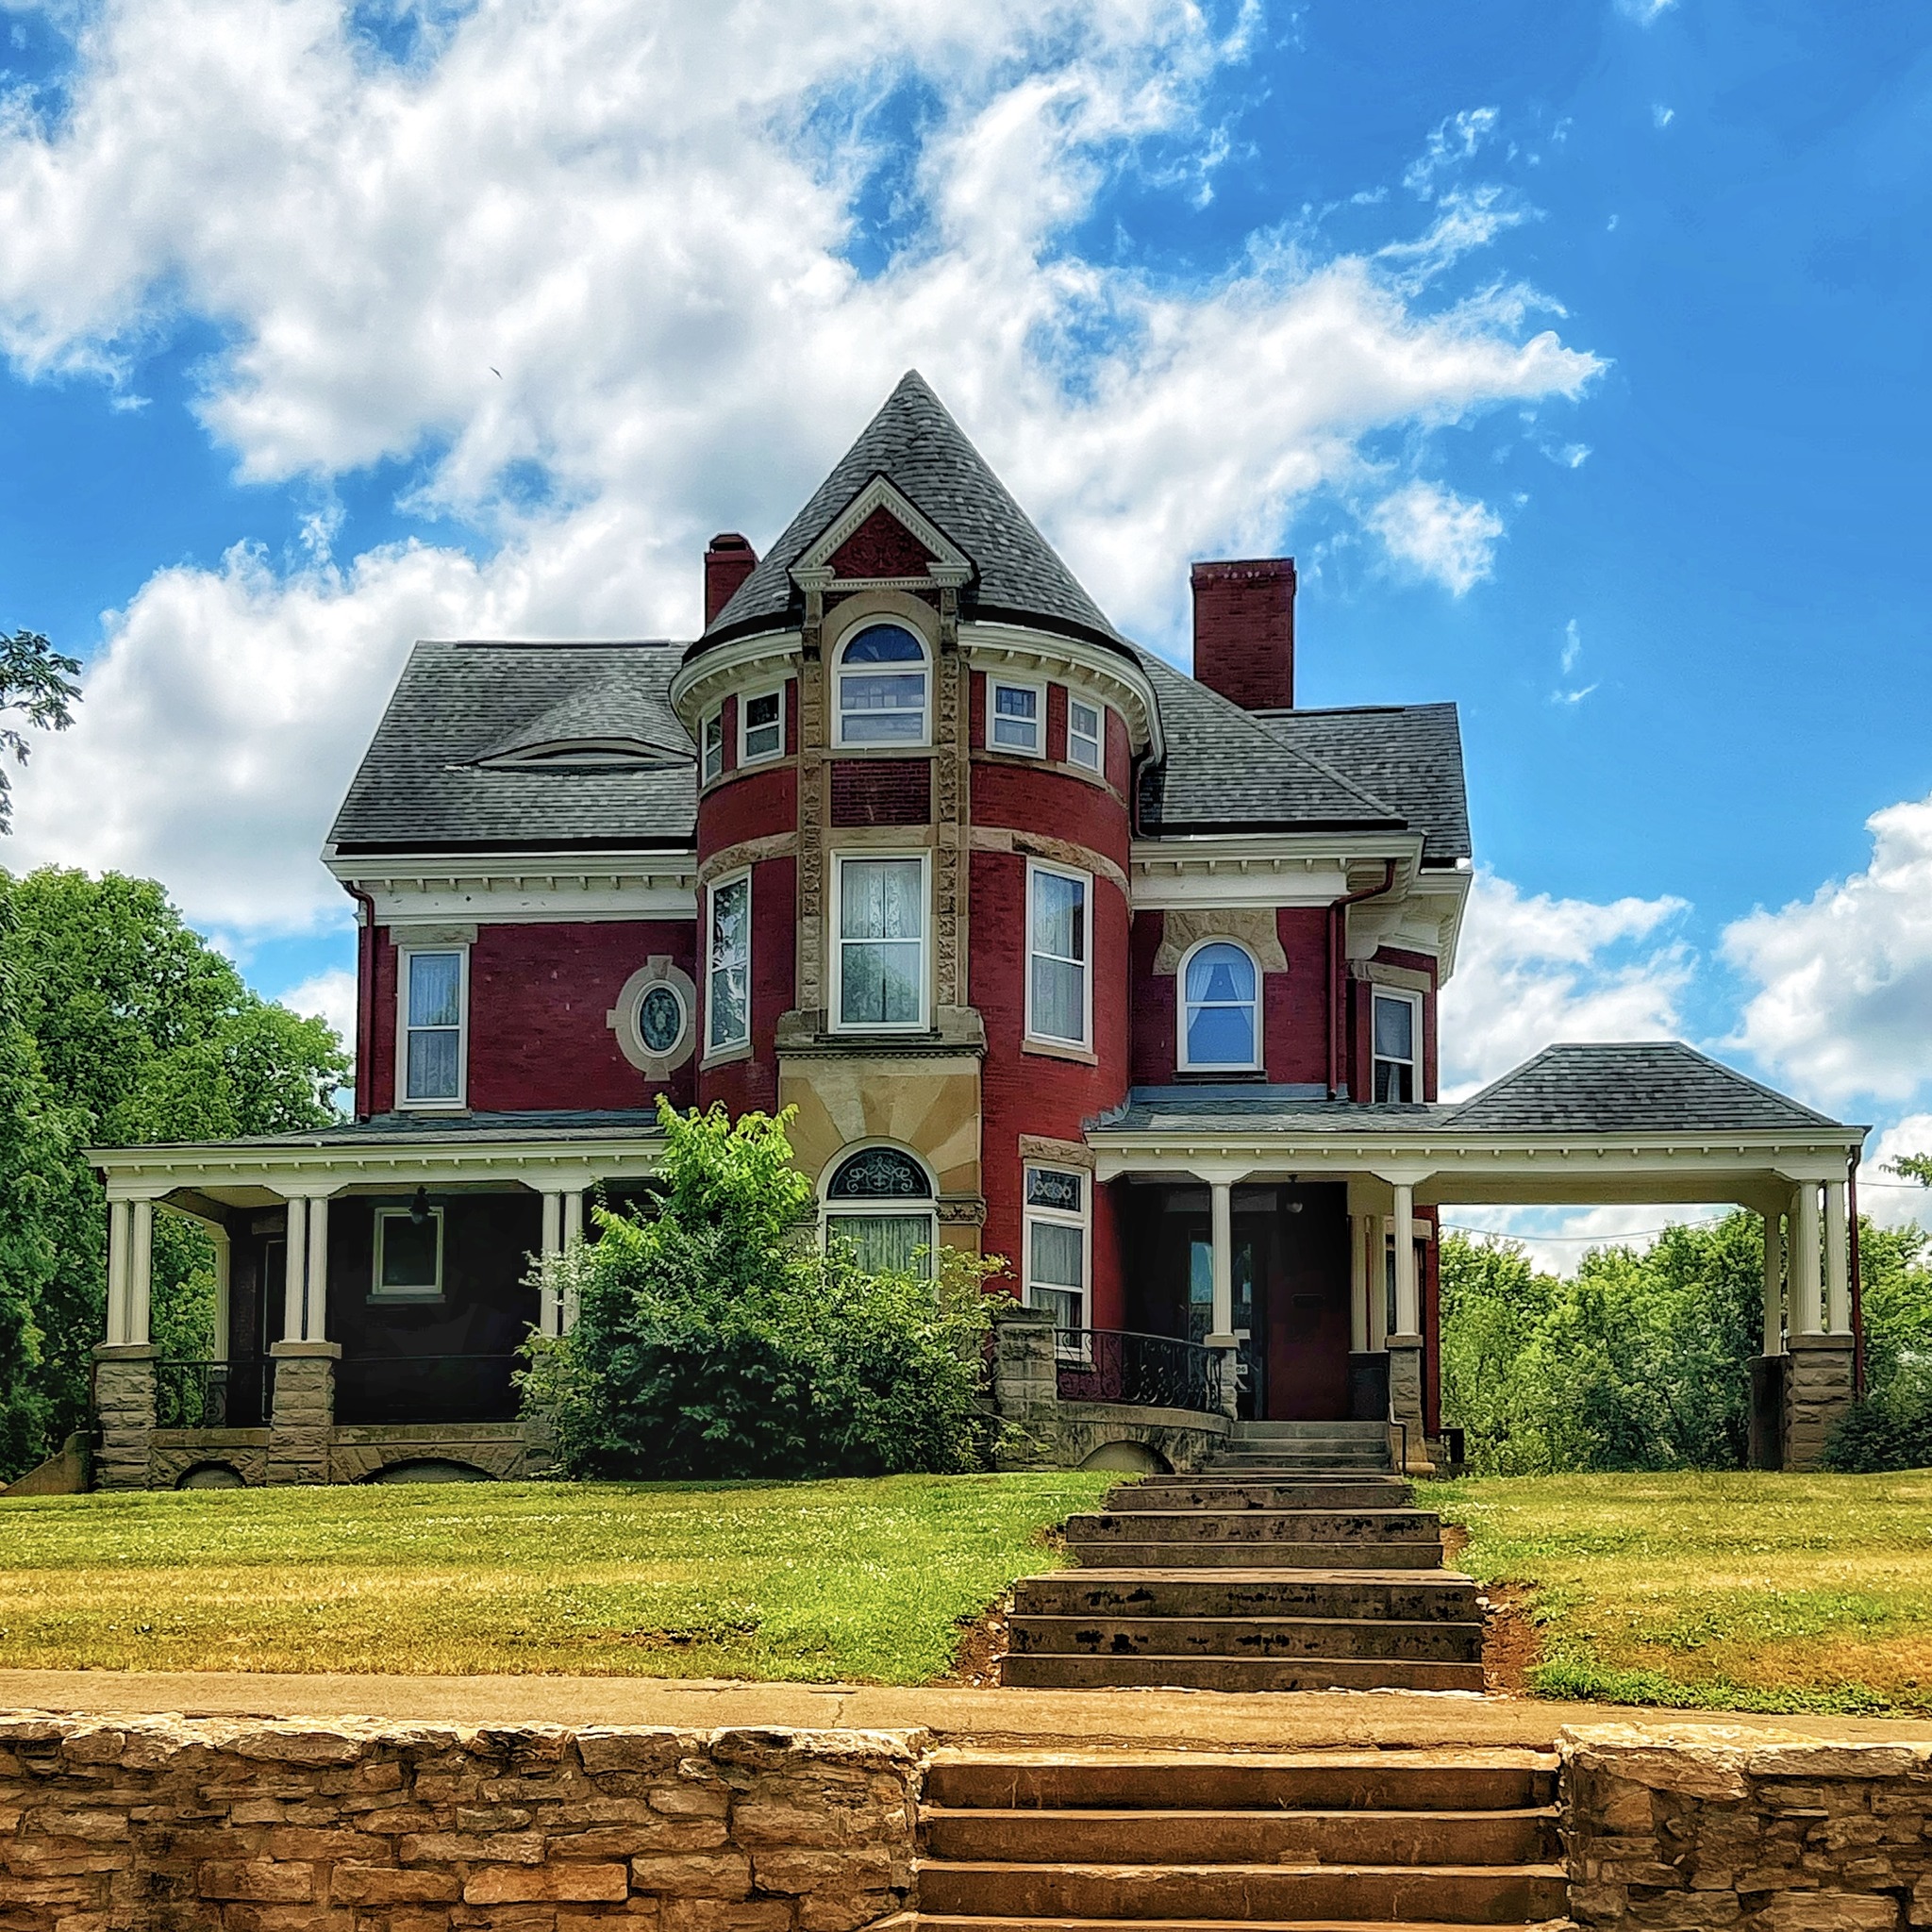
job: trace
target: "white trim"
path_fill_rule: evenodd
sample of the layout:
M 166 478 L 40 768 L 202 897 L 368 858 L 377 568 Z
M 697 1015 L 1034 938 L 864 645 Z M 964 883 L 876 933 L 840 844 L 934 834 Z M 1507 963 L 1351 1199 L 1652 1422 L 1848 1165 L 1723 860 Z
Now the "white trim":
M 1176 1070 L 1192 1073 L 1210 1072 L 1249 1073 L 1261 1070 L 1264 1064 L 1264 972 L 1258 959 L 1248 944 L 1229 935 L 1207 935 L 1190 946 L 1176 965 L 1174 976 L 1176 991 Z M 1245 1062 L 1194 1061 L 1190 1055 L 1188 1041 L 1190 1003 L 1187 992 L 1187 974 L 1191 962 L 1205 947 L 1226 944 L 1246 957 L 1254 974 L 1251 1034 L 1253 1056 Z
M 1105 777 L 1108 707 L 1103 701 L 1083 696 L 1070 689 L 1068 692 L 1066 763 L 1099 776 Z M 1093 734 L 1076 733 L 1074 727 L 1074 713 L 1076 707 L 1093 713 L 1096 728 Z M 1074 753 L 1075 742 L 1093 745 L 1093 760 L 1091 764 Z
M 708 709 L 700 720 L 699 740 L 699 785 L 701 789 L 715 782 L 724 774 L 724 735 L 723 722 L 723 701 Z
M 368 1300 L 371 1304 L 386 1306 L 417 1306 L 442 1301 L 445 1297 L 445 1239 L 444 1208 L 439 1204 L 426 1209 L 436 1230 L 436 1264 L 434 1288 L 384 1289 L 382 1282 L 386 1223 L 393 1219 L 411 1220 L 411 1208 L 397 1207 L 379 1207 L 375 1210 L 372 1264 Z
M 877 509 L 883 508 L 927 552 L 930 562 L 920 575 L 888 579 L 837 578 L 841 585 L 885 583 L 893 585 L 962 584 L 970 579 L 973 565 L 965 554 L 884 475 L 875 475 L 860 489 L 792 566 L 791 575 L 801 588 L 820 587 L 830 577 L 829 560 Z
M 347 889 L 367 893 L 375 905 L 375 924 L 386 926 L 441 924 L 518 924 L 696 918 L 695 853 L 470 857 L 434 854 L 343 858 L 329 850 L 324 857 L 328 869 Z
M 926 1031 L 931 1024 L 931 969 L 933 932 L 931 850 L 895 846 L 889 848 L 858 847 L 833 851 L 833 891 L 829 896 L 827 958 L 829 964 L 829 1030 L 837 1033 L 894 1034 Z M 920 904 L 921 908 L 920 955 L 918 974 L 919 1016 L 910 1022 L 846 1022 L 842 1015 L 842 948 L 847 944 L 882 943 L 874 941 L 848 940 L 842 935 L 843 877 L 848 864 L 883 861 L 918 862 L 921 870 Z
M 1046 754 L 1048 687 L 1043 679 L 989 672 L 986 675 L 984 725 L 985 750 L 995 754 L 1043 759 Z M 1030 746 L 996 741 L 995 728 L 998 718 L 996 694 L 1003 690 L 1029 692 L 1035 699 L 1034 724 L 1036 742 Z
M 397 943 L 394 1102 L 394 1110 L 412 1112 L 460 1111 L 467 1109 L 467 1061 L 470 1040 L 471 946 L 466 941 L 433 943 Z M 408 1093 L 408 1048 L 411 1030 L 444 1031 L 448 1028 L 412 1028 L 409 1018 L 410 967 L 414 958 L 455 954 L 458 960 L 457 1046 L 457 1091 L 453 1097 L 417 1098 Z
M 832 751 L 862 750 L 911 752 L 931 747 L 936 657 L 931 641 L 917 626 L 895 615 L 883 612 L 858 624 L 839 642 L 832 656 L 830 701 Z M 874 628 L 894 628 L 912 638 L 921 648 L 919 674 L 923 681 L 918 738 L 846 741 L 845 732 L 846 712 L 841 702 L 846 656 L 854 644 Z M 897 666 L 890 663 L 876 667 L 879 675 L 910 675 L 910 662 L 902 659 Z M 864 675 L 864 671 L 855 670 L 854 675 Z
M 1093 1031 L 1092 1019 L 1094 967 L 1094 874 L 1078 869 L 1029 857 L 1026 862 L 1024 912 L 1024 931 L 1022 956 L 1024 977 L 1024 1038 L 1028 1041 L 1050 1047 L 1076 1047 L 1091 1050 Z M 1085 958 L 1079 963 L 1082 969 L 1082 1034 L 1076 1041 L 1038 1031 L 1034 1014 L 1034 896 L 1036 876 L 1047 874 L 1080 883 L 1083 889 L 1082 937 Z
M 748 690 L 740 695 L 738 703 L 738 735 L 737 762 L 740 770 L 784 758 L 787 751 L 787 722 L 786 685 L 782 681 L 774 686 L 765 686 Z M 753 754 L 748 748 L 749 730 L 748 712 L 752 704 L 765 698 L 775 698 L 777 742 L 774 749 Z
M 745 865 L 710 881 L 707 891 L 703 934 L 705 984 L 703 1054 L 708 1057 L 749 1047 L 752 1039 L 754 989 L 752 974 L 754 938 L 753 925 L 752 869 Z M 713 982 L 716 967 L 714 938 L 715 910 L 718 894 L 742 881 L 745 888 L 744 963 L 745 981 L 744 1031 L 742 1036 L 721 1041 L 715 1037 Z
M 1040 1307 L 1032 1298 L 1037 1288 L 1051 1293 L 1076 1293 L 1080 1319 L 1070 1325 L 1080 1330 L 1091 1327 L 1091 1218 L 1094 1177 L 1090 1169 L 1040 1158 L 1023 1161 L 1023 1243 L 1022 1295 L 1024 1306 Z M 1076 1291 L 1059 1284 L 1037 1282 L 1034 1257 L 1034 1232 L 1041 1225 L 1077 1226 L 1081 1236 L 1081 1285 Z M 1029 1177 L 1036 1170 L 1074 1177 L 1080 1189 L 1081 1208 L 1078 1214 L 1029 1202 Z M 1069 1357 L 1078 1356 L 1079 1349 L 1060 1348 L 1059 1354 Z
M 1369 1039 L 1371 1065 L 1369 1101 L 1378 1098 L 1376 1073 L 1379 1064 L 1407 1065 L 1410 1071 L 1409 1105 L 1424 1099 L 1424 1018 L 1422 996 L 1411 991 L 1371 982 Z M 1376 1008 L 1383 1001 L 1408 1006 L 1411 1017 L 1410 1055 L 1407 1061 L 1380 1053 L 1376 1040 Z
M 974 670 L 985 672 L 1000 667 L 1070 682 L 1071 687 L 1098 693 L 1123 713 L 1136 755 L 1145 752 L 1158 762 L 1166 754 L 1160 720 L 1151 682 L 1134 660 L 1122 652 L 1067 635 L 998 621 L 975 620 L 960 624 L 960 646 Z

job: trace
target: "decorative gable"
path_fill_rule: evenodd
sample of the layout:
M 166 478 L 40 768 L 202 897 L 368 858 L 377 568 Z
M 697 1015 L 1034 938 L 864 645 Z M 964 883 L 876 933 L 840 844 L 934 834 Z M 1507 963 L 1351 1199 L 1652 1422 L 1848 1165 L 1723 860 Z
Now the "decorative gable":
M 827 560 L 837 579 L 924 577 L 933 559 L 922 543 L 883 506 L 874 511 Z
M 791 574 L 801 589 L 897 589 L 915 590 L 937 585 L 963 586 L 973 575 L 972 560 L 883 475 L 874 476 L 799 558 Z

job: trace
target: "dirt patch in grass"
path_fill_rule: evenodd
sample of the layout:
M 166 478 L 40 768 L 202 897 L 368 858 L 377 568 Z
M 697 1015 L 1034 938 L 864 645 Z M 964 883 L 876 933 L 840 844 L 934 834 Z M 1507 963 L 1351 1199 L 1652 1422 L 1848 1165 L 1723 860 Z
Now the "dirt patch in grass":
M 1485 1691 L 1493 1695 L 1524 1696 L 1533 1694 L 1530 1678 L 1541 1657 L 1541 1636 L 1532 1607 L 1534 1591 L 1526 1585 L 1492 1582 L 1483 1590 L 1478 1599 L 1484 1613 L 1483 1664 Z M 1468 1530 L 1458 1524 L 1444 1524 L 1441 1532 L 1444 1568 L 1458 1571 L 1471 1540 Z
M 981 1688 L 997 1688 L 1003 1683 L 1003 1666 L 1009 1648 L 1009 1624 L 1013 1604 L 1012 1592 L 1007 1592 L 977 1618 L 964 1624 L 951 1669 L 933 1682 Z

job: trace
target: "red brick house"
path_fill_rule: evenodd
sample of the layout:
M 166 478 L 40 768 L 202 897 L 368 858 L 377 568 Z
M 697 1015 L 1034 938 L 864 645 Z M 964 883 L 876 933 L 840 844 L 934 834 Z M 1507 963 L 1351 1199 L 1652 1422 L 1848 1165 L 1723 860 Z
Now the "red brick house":
M 1008 1257 L 1023 1305 L 1002 1399 L 1027 1408 L 1045 1453 L 1187 1457 L 1238 1417 L 1392 1424 L 1412 1463 L 1438 1436 L 1436 1224 L 1448 1202 L 1740 1201 L 1766 1213 L 1765 1457 L 1807 1459 L 1854 1374 L 1847 1185 L 1863 1137 L 1679 1045 L 1556 1046 L 1470 1101 L 1439 1100 L 1438 991 L 1453 971 L 1473 872 L 1457 710 L 1449 704 L 1310 709 L 1295 704 L 1295 568 L 1287 558 L 1194 564 L 1194 676 L 1123 637 L 1054 552 L 923 381 L 911 374 L 766 554 L 720 536 L 704 558 L 706 626 L 694 641 L 419 643 L 330 832 L 325 858 L 359 910 L 356 1117 L 336 1130 L 229 1144 L 101 1150 L 113 1215 L 99 1469 L 104 1482 L 345 1479 L 435 1460 L 507 1474 L 533 1467 L 508 1384 L 518 1344 L 570 1319 L 529 1286 L 530 1257 L 583 1237 L 591 1191 L 621 1204 L 652 1172 L 655 1101 L 798 1111 L 793 1140 L 829 1229 L 891 1260 L 954 1244 Z M 200 1217 L 225 1254 L 218 1363 L 158 1366 L 147 1340 L 147 1260 L 156 1207 Z

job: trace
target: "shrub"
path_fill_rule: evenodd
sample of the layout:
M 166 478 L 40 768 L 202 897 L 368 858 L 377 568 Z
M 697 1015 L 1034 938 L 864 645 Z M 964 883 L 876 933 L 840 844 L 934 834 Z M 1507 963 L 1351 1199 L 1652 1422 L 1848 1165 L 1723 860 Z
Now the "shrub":
M 938 1282 L 909 1274 L 866 1272 L 842 1243 L 824 1253 L 816 1245 L 810 1184 L 792 1166 L 784 1116 L 747 1115 L 733 1124 L 722 1108 L 681 1115 L 659 1101 L 666 1143 L 656 1213 L 596 1213 L 597 1240 L 541 1263 L 542 1279 L 577 1310 L 567 1336 L 532 1341 L 524 1383 L 525 1405 L 546 1416 L 566 1474 L 662 1479 L 958 1472 L 983 1465 L 980 1365 L 990 1312 L 984 1278 L 1000 1265 L 941 1250 Z
M 1821 1462 L 1825 1469 L 1844 1473 L 1874 1473 L 1932 1467 L 1932 1363 L 1902 1358 L 1888 1381 L 1853 1406 L 1838 1423 L 1827 1441 Z

